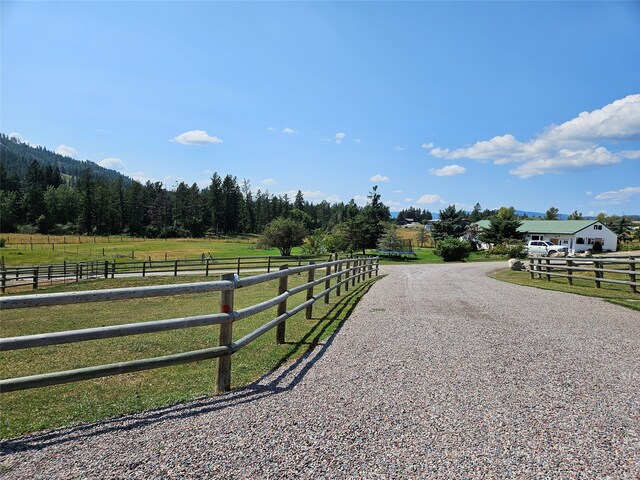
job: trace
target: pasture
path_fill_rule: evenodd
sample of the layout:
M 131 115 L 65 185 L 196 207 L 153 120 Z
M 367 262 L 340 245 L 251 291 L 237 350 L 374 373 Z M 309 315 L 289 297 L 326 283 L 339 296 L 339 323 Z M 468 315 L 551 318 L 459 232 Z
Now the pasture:
M 146 239 L 127 237 L 59 236 L 12 234 L 2 234 L 2 237 L 7 239 L 7 244 L 0 252 L 6 266 L 24 266 L 95 260 L 150 260 L 170 260 L 200 257 L 203 254 L 215 257 L 229 257 L 279 255 L 278 249 L 256 249 L 256 236 L 226 238 L 196 239 Z M 295 254 L 300 251 L 294 248 Z
M 30 432 L 127 414 L 208 395 L 215 391 L 217 360 L 208 360 L 195 363 L 98 379 L 2 394 L 3 415 L 0 424 L 0 437 L 12 437 Z M 6 352 L 0 353 L 0 361 L 3 365 L 2 379 L 151 357 L 217 346 L 219 325 L 181 330 Z M 220 294 L 195 294 L 100 303 L 8 310 L 1 312 L 3 337 L 7 337 L 120 324 L 211 313 L 219 310 Z M 259 338 L 233 356 L 232 369 L 232 386 L 236 387 L 247 384 L 269 371 L 296 358 L 330 336 L 348 316 L 371 283 L 361 284 L 338 297 L 333 296 L 330 304 L 315 302 L 313 320 L 305 320 L 303 311 L 287 321 L 285 344 L 275 345 L 275 331 Z M 156 277 L 117 279 L 66 286 L 64 291 L 191 282 L 212 279 L 191 277 Z M 235 308 L 239 309 L 273 297 L 278 287 L 276 280 L 240 290 L 236 293 Z M 234 330 L 234 338 L 243 336 L 275 316 L 273 308 L 238 323 Z M 288 308 L 294 307 L 305 301 L 302 293 L 289 300 Z M 305 283 L 304 275 L 290 276 L 290 287 Z M 64 287 L 59 286 L 41 292 L 60 292 Z

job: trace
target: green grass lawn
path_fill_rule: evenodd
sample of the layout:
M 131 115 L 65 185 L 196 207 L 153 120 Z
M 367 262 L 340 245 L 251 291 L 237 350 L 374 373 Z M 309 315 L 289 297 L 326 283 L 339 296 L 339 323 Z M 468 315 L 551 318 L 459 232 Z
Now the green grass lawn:
M 0 254 L 4 259 L 4 263 L 8 267 L 40 265 L 93 260 L 148 260 L 150 256 L 152 260 L 198 258 L 203 254 L 216 257 L 261 256 L 279 256 L 279 249 L 257 249 L 254 241 L 245 240 L 241 241 L 234 240 L 222 241 L 199 239 L 158 239 L 121 241 L 119 237 L 113 237 L 111 242 L 60 244 L 33 243 L 33 250 L 30 245 L 8 246 L 0 249 Z M 298 254 L 300 249 L 294 249 L 294 254 Z
M 543 273 L 543 279 L 535 278 L 531 280 L 529 272 L 507 270 L 498 271 L 491 274 L 491 277 L 504 281 L 521 285 L 582 295 L 600 298 L 610 302 L 640 311 L 640 295 L 631 293 L 628 286 L 605 283 L 602 283 L 602 288 L 596 288 L 594 282 L 580 279 L 574 279 L 573 285 L 568 285 L 566 278 L 558 277 L 551 277 L 551 281 L 547 281 Z M 586 274 L 581 271 L 581 275 Z
M 413 248 L 418 258 L 392 259 L 382 257 L 380 263 L 385 265 L 404 264 L 425 264 L 444 263 L 441 257 L 436 255 L 433 248 Z M 493 255 L 489 256 L 484 252 L 472 252 L 466 262 L 475 262 L 494 261 L 507 260 L 507 256 L 499 256 Z M 373 249 L 369 254 L 375 255 Z
M 1 394 L 2 414 L 0 422 L 0 438 L 12 437 L 31 432 L 116 416 L 179 402 L 214 393 L 216 383 L 217 359 L 73 383 Z M 14 351 L 0 352 L 3 379 L 176 353 L 217 346 L 219 326 L 210 326 Z M 191 295 L 11 310 L 0 312 L 2 336 L 6 337 L 189 316 L 220 311 L 220 292 Z M 303 311 L 287 321 L 285 345 L 275 345 L 275 328 L 232 356 L 232 386 L 236 387 L 247 384 L 273 369 L 296 358 L 330 336 L 345 320 L 372 282 L 359 284 L 337 298 L 333 292 L 329 306 L 318 300 L 314 305 L 314 320 L 305 320 Z M 39 290 L 39 293 L 202 281 L 211 281 L 209 277 L 159 277 L 102 280 Z M 235 291 L 235 308 L 239 309 L 273 297 L 277 292 L 277 280 Z M 276 316 L 274 308 L 234 324 L 234 339 L 239 338 Z M 306 275 L 289 276 L 289 287 L 306 282 Z M 304 292 L 288 300 L 289 309 L 304 301 Z

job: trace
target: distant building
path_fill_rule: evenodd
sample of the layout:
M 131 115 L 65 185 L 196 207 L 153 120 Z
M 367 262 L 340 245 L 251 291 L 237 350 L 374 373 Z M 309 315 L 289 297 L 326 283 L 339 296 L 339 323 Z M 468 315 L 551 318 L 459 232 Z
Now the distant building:
M 523 220 L 521 225 L 518 229 L 524 236 L 524 241 L 539 240 L 547 241 L 554 244 L 567 246 L 571 254 L 597 249 L 598 243 L 603 251 L 617 251 L 617 235 L 601 222 L 594 220 Z M 490 220 L 482 220 L 476 223 L 479 228 L 489 228 Z

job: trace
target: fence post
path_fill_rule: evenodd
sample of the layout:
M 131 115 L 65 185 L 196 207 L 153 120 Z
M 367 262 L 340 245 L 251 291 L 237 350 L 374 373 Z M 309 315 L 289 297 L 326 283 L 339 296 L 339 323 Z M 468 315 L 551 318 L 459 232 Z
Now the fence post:
M 205 276 L 209 277 L 209 264 L 210 260 L 211 259 L 207 258 L 206 261 Z
M 35 291 L 38 287 L 38 281 L 39 267 L 35 267 L 33 271 L 33 288 Z
M 342 276 L 340 273 L 337 278 L 337 281 L 336 296 L 340 297 L 341 293 L 341 286 Z M 342 263 L 338 263 L 338 265 L 336 265 L 336 272 L 341 272 L 342 270 Z M 336 254 L 336 261 L 338 257 L 338 254 Z
M 174 276 L 177 276 L 178 272 L 178 260 L 175 260 L 174 265 Z
M 329 304 L 330 300 L 330 294 L 328 291 L 324 297 L 324 302 L 325 304 Z M 331 265 L 327 265 L 325 274 L 327 277 L 331 275 Z M 325 282 L 325 290 L 329 289 L 331 285 L 331 280 L 328 278 Z
M 529 269 L 530 279 L 533 280 L 534 278 L 534 260 L 531 256 L 529 259 Z
M 276 330 L 276 344 L 282 344 L 285 342 L 286 320 L 277 325 Z M 288 289 L 288 275 L 279 278 L 278 295 L 285 293 Z M 286 313 L 287 309 L 287 301 L 286 299 L 278 304 L 277 311 L 277 317 L 278 317 Z M 288 264 L 279 266 L 280 271 L 288 269 Z
M 596 281 L 595 279 L 596 288 L 601 288 L 601 283 L 599 279 L 604 277 L 603 276 L 603 272 L 595 270 L 595 275 Z M 594 262 L 594 267 L 597 268 L 603 268 L 602 266 L 602 262 L 596 262 L 598 261 Z
M 546 270 L 547 274 L 546 275 L 547 281 L 551 282 L 551 274 L 550 276 L 551 269 L 550 264 L 550 260 L 551 259 L 547 258 L 545 264 L 546 262 Z
M 111 276 L 112 280 L 115 276 L 116 268 L 116 260 L 114 259 L 112 265 L 112 269 Z
M 146 275 L 146 261 L 143 260 L 142 271 L 142 276 L 145 277 Z
M 351 262 L 347 260 L 346 264 L 345 279 L 344 288 L 345 286 L 345 292 L 348 292 L 349 288 L 350 278 L 351 273 L 350 270 L 351 266 Z
M 104 278 L 106 279 L 108 278 L 109 264 L 108 260 L 105 260 L 104 263 Z
M 271 256 L 268 256 L 268 262 L 267 269 L 267 273 L 270 273 L 271 265 Z
M 636 275 L 636 265 L 634 257 L 630 257 L 629 266 L 629 278 L 631 283 L 636 283 L 637 276 Z M 636 285 L 630 285 L 630 289 L 631 293 L 638 293 Z
M 353 263 L 354 271 L 352 277 L 352 287 L 355 287 L 356 283 L 357 278 L 358 280 L 359 272 L 359 268 L 358 270 L 359 263 L 359 259 L 355 259 Z
M 573 269 L 571 268 L 573 265 L 573 260 L 569 259 L 567 259 L 567 277 L 568 283 L 569 285 L 573 285 L 573 276 L 572 278 L 573 273 Z
M 220 356 L 218 362 L 217 385 L 217 392 L 220 393 L 231 390 L 231 354 Z M 219 346 L 227 346 L 231 344 L 233 340 L 233 321 L 220 324 L 219 337 Z M 234 310 L 234 289 L 221 291 L 221 312 L 231 314 Z M 221 275 L 221 281 L 233 281 L 234 277 L 233 273 Z
M 0 289 L 1 293 L 5 293 L 6 289 L 6 272 L 4 269 L 1 274 L 1 280 Z
M 51 280 L 51 275 L 52 267 L 50 264 L 47 268 L 47 279 L 50 280 Z
M 238 257 L 237 266 L 237 275 L 240 276 L 241 264 L 241 257 Z
M 66 261 L 67 260 L 63 261 L 63 277 L 66 278 L 67 274 L 67 268 Z
M 313 303 L 305 308 L 305 319 L 312 319 L 313 308 Z M 315 268 L 308 270 L 307 283 L 313 282 L 315 278 Z M 312 299 L 313 297 L 314 286 L 312 284 L 307 290 L 306 299 L 307 301 Z M 315 261 L 309 261 L 309 265 L 315 265 Z

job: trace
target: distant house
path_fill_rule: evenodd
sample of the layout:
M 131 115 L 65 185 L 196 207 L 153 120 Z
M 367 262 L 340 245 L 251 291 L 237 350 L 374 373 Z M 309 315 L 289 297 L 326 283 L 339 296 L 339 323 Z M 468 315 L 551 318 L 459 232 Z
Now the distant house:
M 603 251 L 617 251 L 617 235 L 599 221 L 593 220 L 523 220 L 521 225 L 518 229 L 524 236 L 524 241 L 537 240 L 547 241 L 555 244 L 567 246 L 571 254 L 592 250 L 599 244 Z M 482 220 L 477 222 L 478 228 L 489 228 L 490 220 Z

